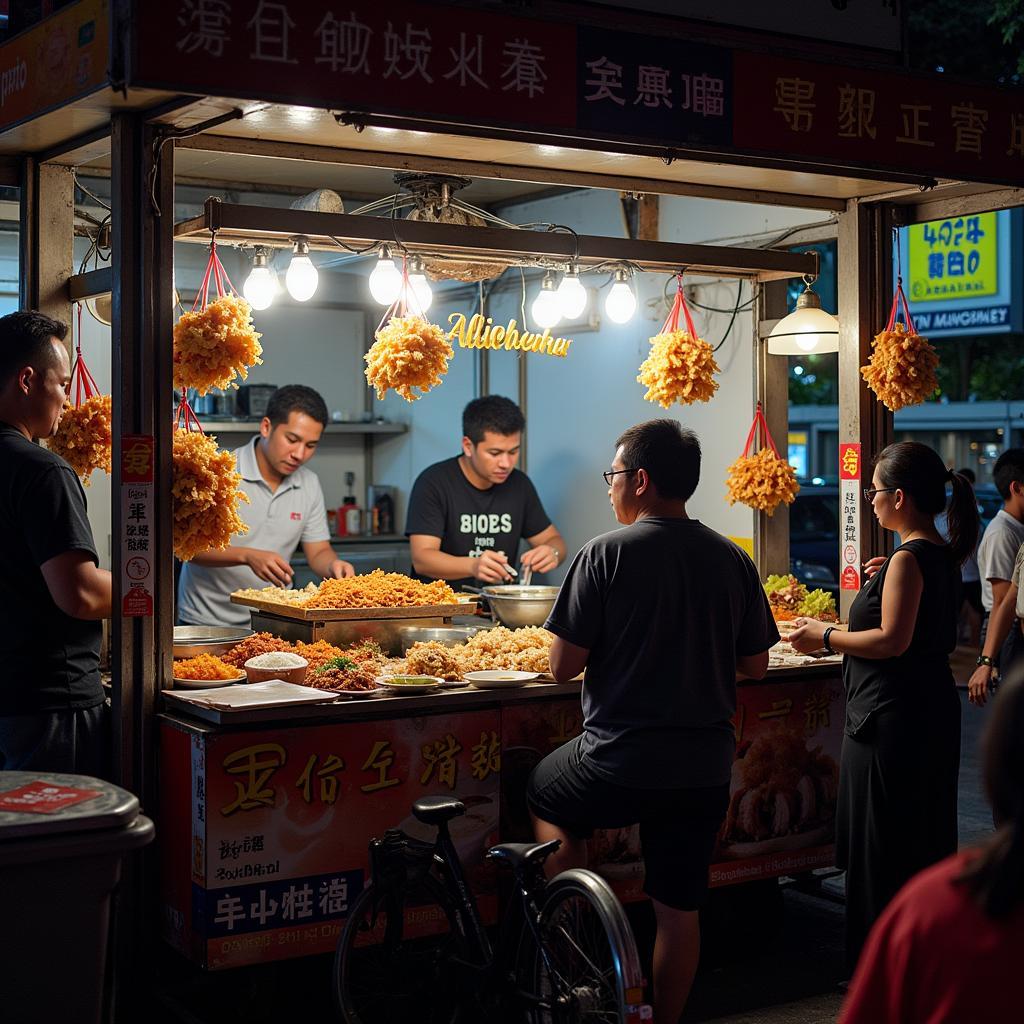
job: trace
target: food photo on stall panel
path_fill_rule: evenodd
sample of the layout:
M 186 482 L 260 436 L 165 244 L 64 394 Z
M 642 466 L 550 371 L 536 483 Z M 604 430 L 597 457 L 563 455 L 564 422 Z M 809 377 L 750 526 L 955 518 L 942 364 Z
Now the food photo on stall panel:
M 241 478 L 240 489 L 249 499 L 239 512 L 249 532 L 234 537 L 229 547 L 196 555 L 182 565 L 178 596 L 178 620 L 182 625 L 249 626 L 249 613 L 230 602 L 231 592 L 255 586 L 262 581 L 287 589 L 295 576 L 290 560 L 300 545 L 311 569 L 323 578 L 342 578 L 355 575 L 351 564 L 339 558 L 331 546 L 322 487 L 316 474 L 305 466 L 316 452 L 329 419 L 325 402 L 314 389 L 301 385 L 287 385 L 273 391 L 255 437 L 234 452 Z

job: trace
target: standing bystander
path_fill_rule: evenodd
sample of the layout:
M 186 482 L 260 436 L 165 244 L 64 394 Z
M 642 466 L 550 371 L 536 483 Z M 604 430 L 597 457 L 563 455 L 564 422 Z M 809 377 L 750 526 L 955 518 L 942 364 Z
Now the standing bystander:
M 99 560 L 87 515 L 85 494 L 77 475 L 63 459 L 36 443 L 54 434 L 60 421 L 72 370 L 64 343 L 67 326 L 38 312 L 24 311 L 0 317 L 0 525 L 6 541 L 0 554 L 0 603 L 6 616 L 0 639 L 0 770 L 33 770 L 106 775 L 109 746 L 105 736 L 108 722 L 99 672 L 102 619 L 111 615 L 111 575 L 98 567 Z
M 698 437 L 666 418 L 636 425 L 619 436 L 611 470 L 604 473 L 614 514 L 626 528 L 595 538 L 574 558 L 545 627 L 556 635 L 550 654 L 551 673 L 561 682 L 587 670 L 582 693 L 584 733 L 543 759 L 529 781 L 528 798 L 538 840 L 560 839 L 562 846 L 546 863 L 550 873 L 586 863 L 586 840 L 595 828 L 618 828 L 639 823 L 647 891 L 653 902 L 657 924 L 653 969 L 655 1024 L 675 1024 L 686 1002 L 700 955 L 698 909 L 707 890 L 709 862 L 728 806 L 730 773 L 735 754 L 736 679 L 764 677 L 769 650 L 780 638 L 756 570 L 748 556 L 733 543 L 687 515 L 686 506 L 698 483 L 701 457 Z

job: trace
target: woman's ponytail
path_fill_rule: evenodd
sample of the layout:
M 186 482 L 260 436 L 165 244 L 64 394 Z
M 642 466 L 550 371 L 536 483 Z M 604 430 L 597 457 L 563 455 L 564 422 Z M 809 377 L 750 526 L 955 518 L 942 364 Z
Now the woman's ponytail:
M 977 545 L 980 529 L 980 520 L 974 490 L 967 478 L 958 472 L 950 471 L 949 476 L 952 483 L 952 497 L 949 505 L 947 520 L 950 550 L 957 564 L 962 566 L 973 553 Z

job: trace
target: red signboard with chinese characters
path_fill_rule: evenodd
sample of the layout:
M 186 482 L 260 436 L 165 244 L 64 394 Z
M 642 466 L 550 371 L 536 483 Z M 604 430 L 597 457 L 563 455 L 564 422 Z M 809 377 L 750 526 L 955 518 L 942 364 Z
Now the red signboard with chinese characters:
M 483 854 L 498 838 L 501 749 L 497 710 L 376 722 L 358 722 L 257 731 L 192 734 L 188 748 L 172 735 L 162 748 L 164 781 L 172 807 L 181 788 L 191 793 L 191 863 L 182 860 L 183 836 L 166 834 L 166 855 L 175 866 L 164 871 L 166 937 L 209 968 L 217 969 L 333 950 L 345 915 L 366 881 L 368 840 L 395 826 L 427 840 L 434 832 L 411 817 L 412 801 L 428 794 L 455 794 L 467 804 L 467 814 L 452 823 L 451 832 L 486 918 L 494 919 L 496 904 L 493 871 Z
M 736 53 L 734 68 L 736 95 L 733 144 L 738 150 L 830 161 L 842 166 L 884 168 L 977 180 L 1020 180 L 1024 168 L 1024 97 L 1017 91 L 978 88 L 935 76 L 919 76 L 830 64 L 780 59 L 772 54 Z
M 656 36 L 439 4 L 379 4 L 356 0 L 341 7 L 266 0 L 174 0 L 137 5 L 131 85 L 304 105 L 350 113 L 371 112 L 482 126 L 534 130 L 547 136 L 633 141 L 666 148 L 802 160 L 808 165 L 921 174 L 1018 184 L 1024 170 L 1024 101 L 1018 91 L 964 85 L 938 77 L 789 59 L 693 42 L 686 26 Z
M 530 773 L 545 755 L 581 732 L 582 716 L 578 697 L 511 702 L 501 708 L 380 721 L 339 722 L 261 730 L 212 731 L 164 721 L 160 735 L 163 935 L 173 946 L 211 970 L 332 951 L 350 906 L 367 881 L 367 842 L 395 826 L 426 840 L 434 835 L 411 815 L 412 801 L 426 794 L 455 794 L 467 804 L 467 815 L 452 822 L 452 833 L 486 921 L 496 920 L 496 878 L 483 853 L 497 841 L 530 841 L 533 837 L 525 796 Z M 835 674 L 801 680 L 739 687 L 736 723 L 738 754 L 733 786 L 733 806 L 711 874 L 713 886 L 772 876 L 831 863 L 835 772 L 842 732 L 842 688 Z M 590 844 L 590 863 L 625 901 L 642 898 L 643 872 L 637 828 L 599 831 Z M 422 934 L 434 927 L 429 913 L 412 923 Z
M 860 520 L 861 482 L 862 475 L 860 443 L 842 443 L 840 447 L 839 469 L 840 475 L 840 586 L 842 590 L 857 591 L 861 590 L 861 543 Z

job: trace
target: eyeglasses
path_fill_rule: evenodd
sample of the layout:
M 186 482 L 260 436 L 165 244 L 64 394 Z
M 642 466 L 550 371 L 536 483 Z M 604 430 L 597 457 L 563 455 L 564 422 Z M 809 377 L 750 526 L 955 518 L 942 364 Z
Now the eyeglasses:
M 630 469 L 623 469 L 625 470 L 613 471 L 603 471 L 602 475 L 607 486 L 612 486 L 612 478 L 617 475 L 621 474 L 634 472 L 636 470 Z
M 865 499 L 870 503 L 878 493 L 893 492 L 899 489 L 895 487 L 889 487 L 887 488 L 866 488 L 863 492 Z

